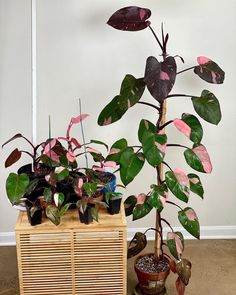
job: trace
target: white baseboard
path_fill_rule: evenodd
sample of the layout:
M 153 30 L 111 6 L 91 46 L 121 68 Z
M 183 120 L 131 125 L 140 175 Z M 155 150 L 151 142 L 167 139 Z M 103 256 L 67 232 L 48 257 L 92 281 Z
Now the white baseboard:
M 201 239 L 236 239 L 236 226 L 202 226 L 201 229 Z M 10 246 L 15 245 L 15 233 L 13 232 L 0 232 L 0 246 Z M 133 237 L 136 232 L 145 232 L 147 228 L 128 228 L 127 231 L 127 240 L 130 241 Z M 181 231 L 186 239 L 194 239 L 190 234 L 181 227 L 173 227 L 174 231 Z M 148 240 L 154 240 L 155 235 L 154 231 L 150 230 L 149 232 L 148 230 L 147 236 Z M 166 234 L 169 230 L 166 226 L 166 228 L 163 228 L 164 237 L 165 239 Z

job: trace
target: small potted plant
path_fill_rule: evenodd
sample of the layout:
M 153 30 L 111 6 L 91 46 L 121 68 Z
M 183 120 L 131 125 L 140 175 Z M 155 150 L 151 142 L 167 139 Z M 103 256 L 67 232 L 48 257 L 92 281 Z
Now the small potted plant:
M 108 146 L 103 142 L 96 140 L 91 140 L 89 144 L 80 144 L 78 140 L 71 136 L 70 132 L 73 125 L 80 123 L 87 118 L 88 114 L 82 114 L 76 117 L 72 117 L 68 126 L 65 137 L 51 138 L 50 134 L 52 130 L 49 130 L 49 138 L 40 144 L 35 145 L 27 138 L 21 134 L 17 134 L 4 143 L 2 147 L 15 140 L 22 139 L 28 143 L 31 149 L 29 150 L 21 150 L 17 148 L 12 151 L 5 162 L 5 167 L 7 168 L 16 163 L 25 154 L 31 158 L 33 162 L 22 166 L 18 169 L 17 173 L 10 173 L 6 181 L 6 190 L 8 198 L 13 205 L 21 209 L 24 207 L 27 211 L 29 222 L 33 225 L 40 223 L 42 219 L 42 212 L 44 211 L 46 216 L 57 226 L 60 222 L 60 217 L 70 208 L 76 208 L 76 203 L 84 195 L 80 195 L 81 188 L 79 184 L 83 183 L 83 187 L 82 191 L 88 191 L 88 186 L 96 186 L 92 196 L 89 193 L 89 204 L 93 196 L 93 203 L 95 203 L 94 195 L 100 194 L 100 201 L 103 196 L 106 185 L 114 189 L 116 178 L 114 174 L 106 171 L 108 167 L 116 167 L 116 163 L 111 161 L 106 161 L 101 152 L 91 147 L 90 144 L 97 144 L 105 146 L 108 151 Z M 87 154 L 91 155 L 95 163 L 91 168 L 88 167 Z M 86 167 L 80 167 L 79 163 L 80 157 L 86 155 Z
M 197 63 L 190 68 L 178 70 L 176 61 L 185 62 L 181 56 L 168 56 L 167 49 L 169 35 L 164 33 L 163 24 L 160 39 L 152 28 L 149 19 L 151 13 L 150 9 L 133 6 L 122 8 L 114 13 L 108 21 L 109 25 L 119 30 L 128 31 L 137 31 L 149 28 L 161 50 L 161 62 L 155 56 L 148 56 L 143 77 L 137 78 L 129 74 L 125 76 L 121 86 L 120 92 L 101 112 L 98 119 L 98 124 L 104 126 L 115 122 L 121 118 L 131 106 L 139 104 L 149 107 L 157 114 L 155 123 L 145 118 L 141 118 L 138 129 L 139 145 L 129 146 L 127 140 L 123 138 L 116 141 L 113 145 L 108 160 L 116 161 L 120 168 L 120 176 L 124 185 L 128 185 L 141 170 L 145 162 L 149 163 L 156 174 L 157 183 L 151 183 L 149 191 L 136 196 L 132 195 L 127 198 L 125 202 L 126 215 L 133 215 L 133 221 L 145 217 L 152 209 L 156 210 L 155 230 L 156 234 L 154 252 L 138 257 L 135 263 L 135 270 L 139 280 L 139 284 L 136 289 L 136 294 L 165 294 L 165 281 L 171 269 L 177 275 L 176 286 L 179 295 L 183 295 L 191 274 L 191 262 L 183 257 L 184 239 L 182 232 L 175 232 L 169 222 L 162 217 L 162 211 L 167 206 L 174 206 L 178 208 L 178 218 L 182 226 L 195 238 L 200 239 L 200 229 L 198 217 L 194 209 L 189 206 L 183 208 L 170 198 L 170 193 L 180 201 L 188 203 L 191 191 L 203 199 L 204 190 L 199 176 L 191 172 L 187 172 L 180 168 L 173 168 L 165 160 L 165 155 L 169 149 L 178 148 L 184 149 L 184 157 L 188 165 L 193 169 L 202 173 L 210 173 L 213 169 L 206 147 L 202 144 L 203 130 L 201 123 L 198 117 L 183 110 L 182 116 L 166 122 L 166 100 L 172 100 L 178 104 L 179 97 L 185 97 L 191 99 L 195 111 L 200 118 L 216 126 L 221 121 L 221 112 L 219 102 L 215 95 L 207 90 L 203 90 L 200 95 L 189 95 L 171 92 L 175 83 L 176 76 L 190 70 L 206 82 L 220 84 L 224 82 L 224 72 L 218 65 L 209 58 L 201 56 L 197 58 Z M 167 136 L 167 129 L 171 123 L 193 143 L 188 147 L 178 143 L 169 143 Z M 142 233 L 137 233 L 129 250 L 128 258 L 137 254 L 146 246 L 146 236 Z M 141 100 L 143 94 L 146 88 L 154 99 L 154 104 Z M 164 242 L 163 231 L 163 223 L 168 225 L 170 229 L 166 237 L 167 243 Z M 164 246 L 168 246 L 169 250 L 173 257 L 164 251 Z
M 105 198 L 106 202 L 108 205 L 107 211 L 112 215 L 117 214 L 120 212 L 120 208 L 122 199 L 122 193 L 114 191 L 108 191 L 106 192 L 105 193 Z

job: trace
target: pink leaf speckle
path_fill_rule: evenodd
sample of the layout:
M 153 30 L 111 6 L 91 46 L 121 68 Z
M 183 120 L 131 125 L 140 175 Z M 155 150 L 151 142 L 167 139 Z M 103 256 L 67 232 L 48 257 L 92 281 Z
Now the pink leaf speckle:
M 210 158 L 208 153 L 205 147 L 206 146 L 200 145 L 194 148 L 193 147 L 193 152 L 197 155 L 201 162 L 203 166 L 204 171 L 207 173 L 211 173 L 212 171 L 212 166 Z
M 121 150 L 116 148 L 112 148 L 109 154 L 110 155 L 116 154 L 120 152 Z
M 145 10 L 141 8 L 139 12 L 140 18 L 141 20 L 145 19 L 146 14 Z
M 198 64 L 201 65 L 205 64 L 211 61 L 212 60 L 208 58 L 203 56 L 199 56 L 197 59 Z
M 213 71 L 211 72 L 212 78 L 212 82 L 215 84 L 217 84 L 216 77 L 215 71 L 214 73 Z
M 179 168 L 176 168 L 174 171 L 175 176 L 179 184 L 183 189 L 184 194 L 188 197 L 189 196 L 190 184 L 189 179 L 186 174 L 185 171 Z
M 102 164 L 106 167 L 109 167 L 116 168 L 117 165 L 115 161 L 106 161 Z
M 160 79 L 163 80 L 170 80 L 170 78 L 168 74 L 166 72 L 162 71 L 160 73 Z
M 137 203 L 135 204 L 139 205 L 137 204 L 142 204 L 140 205 L 144 204 L 144 203 L 146 199 L 146 194 L 142 193 L 140 194 L 137 196 L 136 195 Z
M 112 123 L 112 117 L 111 116 L 107 118 L 106 118 L 103 123 L 103 126 L 108 125 Z
M 187 217 L 190 221 L 198 220 L 197 216 L 194 210 L 193 209 L 189 209 L 185 211 L 185 213 Z
M 191 128 L 182 120 L 177 118 L 176 120 L 175 118 L 173 122 L 175 127 L 186 136 L 189 138 L 190 138 L 191 132 Z

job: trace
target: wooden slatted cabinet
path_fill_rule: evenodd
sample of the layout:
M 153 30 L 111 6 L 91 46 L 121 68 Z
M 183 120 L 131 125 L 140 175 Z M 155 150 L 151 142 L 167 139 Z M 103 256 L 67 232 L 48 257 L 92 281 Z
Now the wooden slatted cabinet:
M 123 205 L 121 213 L 116 215 L 110 215 L 104 210 L 99 210 L 99 223 L 94 222 L 93 224 L 85 225 L 79 222 L 77 210 L 72 210 L 62 217 L 61 224 L 58 226 L 53 225 L 49 220 L 44 219 L 42 224 L 32 227 L 28 222 L 26 212 L 20 212 L 15 229 L 16 235 L 17 254 L 20 289 L 20 295 L 126 295 L 127 265 L 126 222 Z

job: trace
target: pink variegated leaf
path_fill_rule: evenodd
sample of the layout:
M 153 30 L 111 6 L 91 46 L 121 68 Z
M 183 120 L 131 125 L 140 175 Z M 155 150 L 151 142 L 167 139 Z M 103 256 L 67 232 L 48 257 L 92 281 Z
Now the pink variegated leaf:
M 50 142 L 46 144 L 44 148 L 44 152 L 42 153 L 47 154 L 48 154 L 56 144 L 57 143 L 57 139 L 55 138 L 51 140 L 50 141 Z
M 183 120 L 176 118 L 173 122 L 175 127 L 187 137 L 189 138 L 191 133 L 191 129 Z
M 60 159 L 59 155 L 52 150 L 47 153 L 44 153 L 47 157 L 51 159 L 52 161 L 59 162 L 59 157 Z
M 184 153 L 184 154 L 186 161 L 190 167 L 200 172 L 209 173 L 213 172 L 212 171 L 212 166 L 210 158 L 205 146 L 201 145 L 198 145 L 191 150 L 191 149 L 187 149 Z
M 179 260 L 181 258 L 184 248 L 184 238 L 181 232 L 169 232 L 167 235 L 167 244 L 171 254 L 177 259 Z
M 197 59 L 197 61 L 199 65 L 194 68 L 194 72 L 202 79 L 210 83 L 217 84 L 222 84 L 224 81 L 225 74 L 224 72 L 215 62 L 208 58 L 203 56 L 199 56 Z
M 91 153 L 100 154 L 102 153 L 96 149 L 92 148 L 89 148 L 88 146 L 87 151 L 87 152 Z
M 87 114 L 82 114 L 76 117 L 72 117 L 71 119 L 71 123 L 73 124 L 77 124 L 86 119 L 89 115 Z
M 82 190 L 83 184 L 84 182 L 82 178 L 77 178 L 75 181 L 74 186 L 74 190 L 76 194 L 81 195 L 82 195 Z
M 190 184 L 189 179 L 186 174 L 185 171 L 179 168 L 177 168 L 173 171 L 168 171 L 165 173 L 165 177 L 167 186 L 176 197 L 185 202 L 188 202 L 188 200 L 190 192 Z
M 178 212 L 178 218 L 183 227 L 192 235 L 196 238 L 199 239 L 200 237 L 200 226 L 197 215 L 193 209 L 189 207 L 186 207 L 186 208 Z
M 70 162 L 74 162 L 76 157 L 75 158 L 75 154 L 69 149 L 66 155 L 67 160 Z

